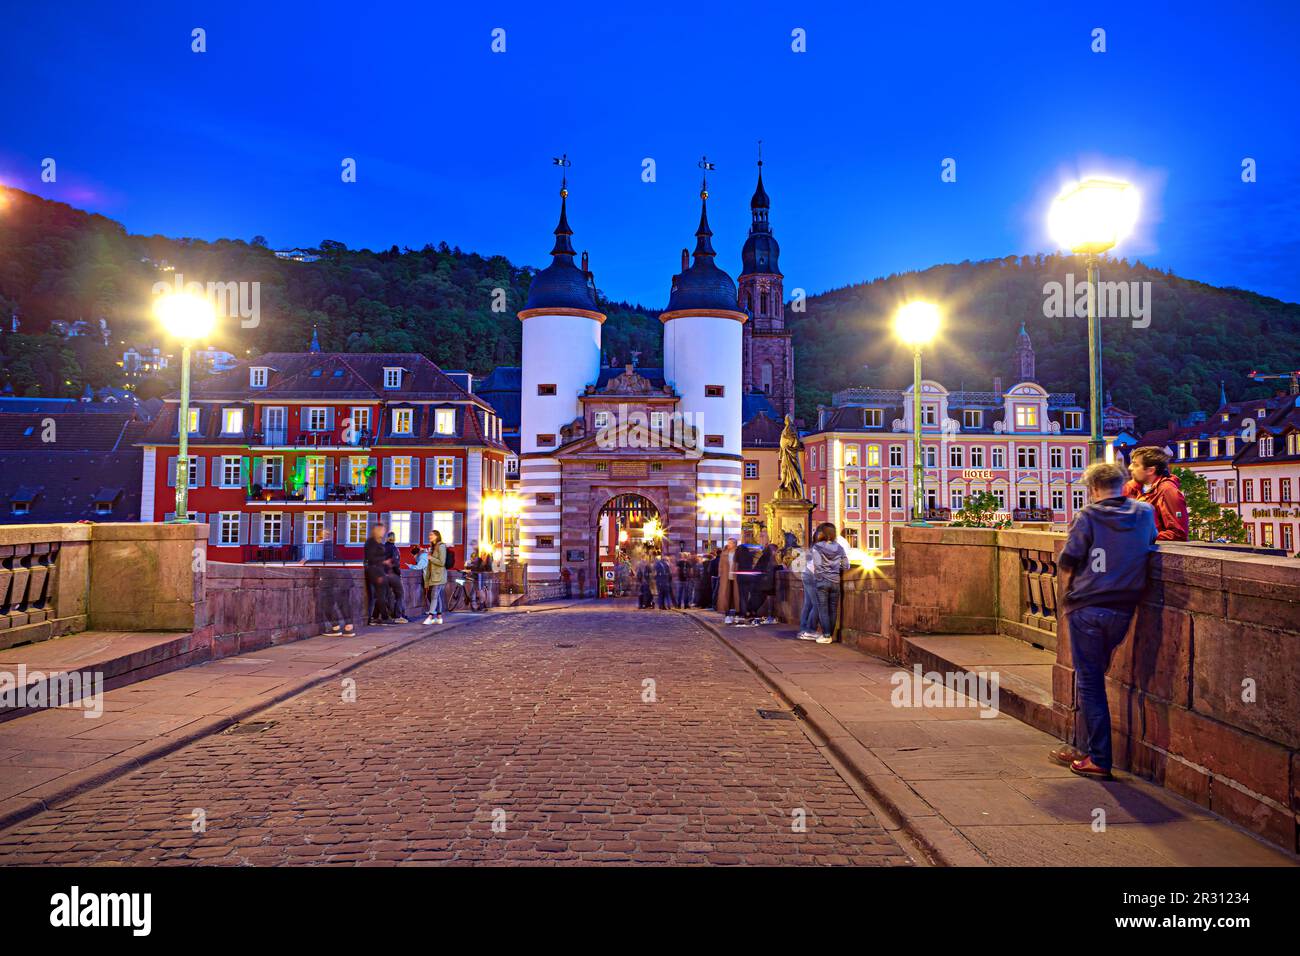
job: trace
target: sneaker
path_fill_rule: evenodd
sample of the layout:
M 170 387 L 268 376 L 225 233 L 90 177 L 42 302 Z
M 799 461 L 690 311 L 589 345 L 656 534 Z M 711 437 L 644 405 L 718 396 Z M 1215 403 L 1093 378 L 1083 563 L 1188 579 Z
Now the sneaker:
M 326 632 L 328 634 L 332 634 L 337 635 L 342 633 L 341 626 L 336 624 L 330 627 Z
M 776 618 L 770 616 L 765 619 L 762 623 L 769 625 L 777 623 Z
M 808 641 L 817 641 L 817 636 L 815 633 L 807 631 L 800 631 L 797 636 L 799 640 Z
M 355 636 L 355 630 L 353 624 L 346 624 L 343 630 L 343 636 Z
M 437 615 L 434 621 L 434 625 L 443 625 L 443 619 L 442 615 Z
M 724 624 L 731 625 L 735 623 L 734 617 L 732 615 L 728 614 L 725 618 Z
M 406 624 L 410 622 L 405 616 L 400 616 L 395 618 L 393 623 L 398 624 Z
M 830 635 L 821 634 L 816 639 L 817 643 L 822 644 L 829 644 L 833 643 L 833 639 Z
M 758 627 L 762 625 L 762 620 L 754 619 L 747 622 L 747 626 L 752 627 Z
M 423 620 L 422 624 L 426 626 L 431 625 L 435 623 L 435 618 L 433 615 L 429 615 Z

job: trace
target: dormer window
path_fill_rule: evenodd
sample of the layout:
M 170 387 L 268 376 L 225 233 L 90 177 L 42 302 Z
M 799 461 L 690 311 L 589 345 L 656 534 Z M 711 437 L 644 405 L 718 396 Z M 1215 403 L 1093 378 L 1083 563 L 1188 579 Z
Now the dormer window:
M 199 431 L 200 417 L 200 409 L 196 407 L 188 409 L 189 413 L 188 434 L 194 434 Z
M 250 370 L 250 387 L 255 388 L 264 388 L 267 386 L 269 369 L 266 367 L 252 367 Z
M 399 367 L 384 367 L 384 388 L 389 390 L 400 389 L 402 384 L 402 375 L 403 369 Z
M 226 408 L 222 410 L 222 435 L 238 435 L 243 433 L 243 408 Z
M 434 432 L 440 435 L 453 435 L 455 432 L 455 409 L 435 409 Z
M 1077 431 L 1082 429 L 1082 413 L 1075 411 L 1066 411 L 1063 416 L 1065 430 Z
M 1014 408 L 1015 429 L 1020 430 L 1026 430 L 1038 428 L 1038 407 L 1034 405 L 1017 404 Z
M 394 435 L 408 435 L 412 434 L 413 428 L 413 409 L 407 408 L 393 409 L 393 420 L 392 430 Z
M 1259 440 L 1259 457 L 1272 457 L 1274 453 L 1274 440 L 1272 436 L 1262 436 Z
M 922 409 L 922 425 L 938 425 L 938 406 L 934 404 L 923 404 Z

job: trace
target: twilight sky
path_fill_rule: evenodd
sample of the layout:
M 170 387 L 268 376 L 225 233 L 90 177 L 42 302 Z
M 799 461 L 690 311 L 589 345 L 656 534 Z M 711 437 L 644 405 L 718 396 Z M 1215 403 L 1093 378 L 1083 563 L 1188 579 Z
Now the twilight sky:
M 557 212 L 556 154 L 570 155 L 570 222 L 606 296 L 660 307 L 698 220 L 699 155 L 718 164 L 710 183 L 710 217 L 721 266 L 735 275 L 747 224 L 757 139 L 764 140 L 765 175 L 787 288 L 813 292 L 944 262 L 1047 251 L 1045 205 L 1063 182 L 1091 172 L 1125 175 L 1143 187 L 1142 233 L 1116 251 L 1192 278 L 1300 301 L 1300 8 L 1295 2 L 858 4 L 740 2 L 396 3 L 140 2 L 126 6 L 90 2 L 10 4 L 0 39 L 0 181 L 115 218 L 135 233 L 246 239 L 261 233 L 277 248 L 315 245 L 325 237 L 375 249 L 443 242 L 524 264 L 545 265 Z M 193 27 L 207 30 L 207 53 L 190 52 Z M 40 163 L 56 158 L 58 182 L 40 182 Z M 357 160 L 357 183 L 339 178 L 344 157 Z M 1106 29 L 1106 53 L 1090 51 L 1095 27 Z M 1242 183 L 1241 163 L 1256 160 L 1258 182 Z M 491 52 L 492 30 L 505 29 L 506 53 Z M 945 158 L 956 159 L 956 183 L 939 178 Z M 806 30 L 807 53 L 791 51 L 794 29 Z M 655 160 L 656 182 L 642 182 L 644 159 Z

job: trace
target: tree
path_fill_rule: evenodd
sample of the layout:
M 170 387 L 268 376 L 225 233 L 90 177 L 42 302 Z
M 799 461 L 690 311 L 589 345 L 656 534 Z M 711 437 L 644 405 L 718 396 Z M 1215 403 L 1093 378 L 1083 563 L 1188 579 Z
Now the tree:
M 990 492 L 974 492 L 964 500 L 963 506 L 951 522 L 952 526 L 961 527 L 1000 529 L 1010 527 L 1011 523 L 1010 518 L 997 516 L 1000 506 L 997 498 Z
M 1237 512 L 1223 508 L 1211 499 L 1206 478 L 1185 468 L 1174 467 L 1172 471 L 1179 481 L 1188 509 L 1190 538 L 1198 540 L 1237 543 L 1243 543 L 1246 539 L 1246 529 L 1243 521 Z

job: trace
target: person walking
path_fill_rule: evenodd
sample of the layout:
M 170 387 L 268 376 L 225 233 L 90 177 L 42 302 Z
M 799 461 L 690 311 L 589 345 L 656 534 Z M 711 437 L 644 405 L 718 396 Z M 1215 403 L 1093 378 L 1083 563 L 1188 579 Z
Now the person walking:
M 389 592 L 389 600 L 393 613 L 393 622 L 399 624 L 409 623 L 405 613 L 403 587 L 401 575 L 401 557 L 394 533 L 389 532 L 385 539 L 385 582 Z
M 695 591 L 697 576 L 698 557 L 692 553 L 683 552 L 678 562 L 677 568 L 679 583 L 677 606 L 684 609 L 693 606 L 695 602 Z
M 649 563 L 643 554 L 638 553 L 635 563 L 635 574 L 638 591 L 638 609 L 648 609 L 653 607 L 652 578 L 651 569 Z
M 439 531 L 434 529 L 429 534 L 429 547 L 424 557 L 424 565 L 422 569 L 423 582 L 428 598 L 428 614 L 423 623 L 427 625 L 443 625 L 444 601 L 444 590 L 447 579 L 447 548 Z
M 849 567 L 847 554 L 838 541 L 835 526 L 829 522 L 819 525 L 815 534 L 811 558 L 813 565 L 814 590 L 821 633 L 816 639 L 819 644 L 833 643 L 838 612 L 842 572 Z
M 752 591 L 758 577 L 755 567 L 760 552 L 758 546 L 754 544 L 752 532 L 747 530 L 743 536 L 743 542 L 736 550 L 733 557 L 734 566 L 736 615 L 732 623 L 741 626 L 755 625 L 752 615 Z
M 654 568 L 655 581 L 658 598 L 657 608 L 661 610 L 671 609 L 673 605 L 673 594 L 672 567 L 661 553 L 655 561 Z
M 700 565 L 698 577 L 698 601 L 700 609 L 706 609 L 714 607 L 716 583 L 720 553 L 715 547 L 707 555 Z
M 757 574 L 751 590 L 752 605 L 751 612 L 752 618 L 759 624 L 775 624 L 775 615 L 776 574 L 778 563 L 776 546 L 770 543 L 763 547 L 755 567 Z
M 734 556 L 736 549 L 736 539 L 728 539 L 719 557 L 716 576 L 715 597 L 715 609 L 726 616 L 725 623 L 729 624 L 733 623 L 735 605 Z
M 1124 489 L 1125 495 L 1151 505 L 1155 513 L 1158 541 L 1184 542 L 1189 539 L 1189 513 L 1179 479 L 1171 473 L 1168 454 L 1156 446 L 1143 446 L 1134 449 L 1130 456 L 1129 473 L 1131 477 Z
M 1112 739 L 1105 676 L 1114 652 L 1123 641 L 1147 583 L 1149 558 L 1159 537 L 1157 507 L 1126 495 L 1124 469 L 1112 463 L 1093 463 L 1081 476 L 1091 502 L 1074 516 L 1058 565 L 1064 573 L 1062 609 L 1066 617 L 1083 733 L 1082 748 L 1058 747 L 1049 752 L 1052 760 L 1067 765 L 1078 776 L 1104 780 L 1112 779 Z
M 365 545 L 363 554 L 364 572 L 369 592 L 368 623 L 372 625 L 379 624 L 387 625 L 393 623 L 389 597 L 390 593 L 387 580 L 386 549 L 384 540 L 385 528 L 383 524 L 375 524 Z
M 490 552 L 478 550 L 478 541 L 472 543 L 474 557 L 471 562 L 472 581 L 473 589 L 471 596 L 471 606 L 473 610 L 486 612 L 489 608 L 491 596 L 490 590 L 491 584 L 490 576 L 493 569 L 492 557 Z

